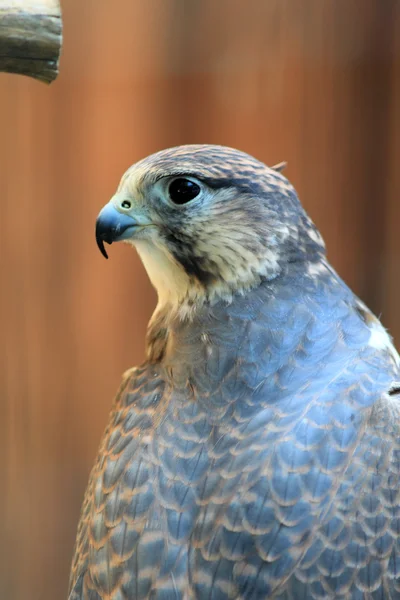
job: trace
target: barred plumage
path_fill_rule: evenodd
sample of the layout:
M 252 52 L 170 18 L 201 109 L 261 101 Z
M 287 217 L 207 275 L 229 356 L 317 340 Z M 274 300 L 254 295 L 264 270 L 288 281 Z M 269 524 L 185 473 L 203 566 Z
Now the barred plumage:
M 159 293 L 159 304 L 149 327 L 147 363 L 125 375 L 86 491 L 70 580 L 70 600 L 177 599 L 343 599 L 400 599 L 400 502 L 399 359 L 384 328 L 335 273 L 326 260 L 322 238 L 304 212 L 290 183 L 278 172 L 235 150 L 210 146 L 186 146 L 157 153 L 132 167 L 123 178 L 118 193 L 98 218 L 98 242 L 124 239 L 136 246 Z M 183 206 L 174 206 L 168 195 L 168 182 L 175 177 L 187 177 L 202 189 L 199 196 Z

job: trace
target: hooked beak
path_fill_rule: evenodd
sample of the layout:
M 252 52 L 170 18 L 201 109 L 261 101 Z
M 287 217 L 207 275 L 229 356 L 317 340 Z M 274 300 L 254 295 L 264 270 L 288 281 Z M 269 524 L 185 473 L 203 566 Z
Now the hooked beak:
M 108 256 L 104 246 L 104 242 L 111 244 L 116 241 L 120 241 L 131 237 L 133 229 L 138 226 L 137 221 L 132 217 L 126 214 L 119 212 L 111 202 L 110 202 L 101 210 L 96 221 L 96 242 L 103 256 L 108 260 Z

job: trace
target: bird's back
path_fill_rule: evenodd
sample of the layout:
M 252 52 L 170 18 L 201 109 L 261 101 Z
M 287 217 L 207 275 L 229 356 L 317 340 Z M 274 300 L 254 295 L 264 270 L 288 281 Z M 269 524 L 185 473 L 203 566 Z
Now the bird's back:
M 373 317 L 326 265 L 317 274 L 300 272 L 294 264 L 283 280 L 268 283 L 227 305 L 223 303 L 198 316 L 189 326 L 180 322 L 170 334 L 169 350 L 161 364 L 147 364 L 129 374 L 122 385 L 89 482 L 81 518 L 71 580 L 70 600 L 131 599 L 257 599 L 272 598 L 300 600 L 321 598 L 400 599 L 400 446 L 399 419 L 400 395 L 393 386 L 399 378 L 397 358 Z

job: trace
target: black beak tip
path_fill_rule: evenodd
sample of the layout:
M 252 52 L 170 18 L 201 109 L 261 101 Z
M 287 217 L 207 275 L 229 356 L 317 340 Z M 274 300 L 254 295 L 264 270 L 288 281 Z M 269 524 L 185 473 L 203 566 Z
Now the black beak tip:
M 108 256 L 104 246 L 104 239 L 100 237 L 96 237 L 97 244 L 100 251 L 103 256 L 107 259 L 108 259 Z
M 107 259 L 109 258 L 105 249 L 104 242 L 105 242 L 111 245 L 112 242 L 109 235 L 107 235 L 107 233 L 99 231 L 99 227 L 96 227 L 96 239 L 97 245 L 102 255 Z

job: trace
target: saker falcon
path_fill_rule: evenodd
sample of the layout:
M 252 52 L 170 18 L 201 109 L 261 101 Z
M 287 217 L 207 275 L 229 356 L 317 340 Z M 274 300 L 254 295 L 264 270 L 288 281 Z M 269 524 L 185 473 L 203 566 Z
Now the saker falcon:
M 399 357 L 381 323 L 351 291 L 327 262 L 322 238 L 300 204 L 294 188 L 280 172 L 237 150 L 218 146 L 194 145 L 164 150 L 139 162 L 126 172 L 114 197 L 100 212 L 96 227 L 97 244 L 106 256 L 104 244 L 122 240 L 136 247 L 160 300 L 148 327 L 146 363 L 125 373 L 86 491 L 78 532 L 70 582 L 69 600 L 219 600 L 308 599 L 394 600 L 400 598 L 400 386 Z

